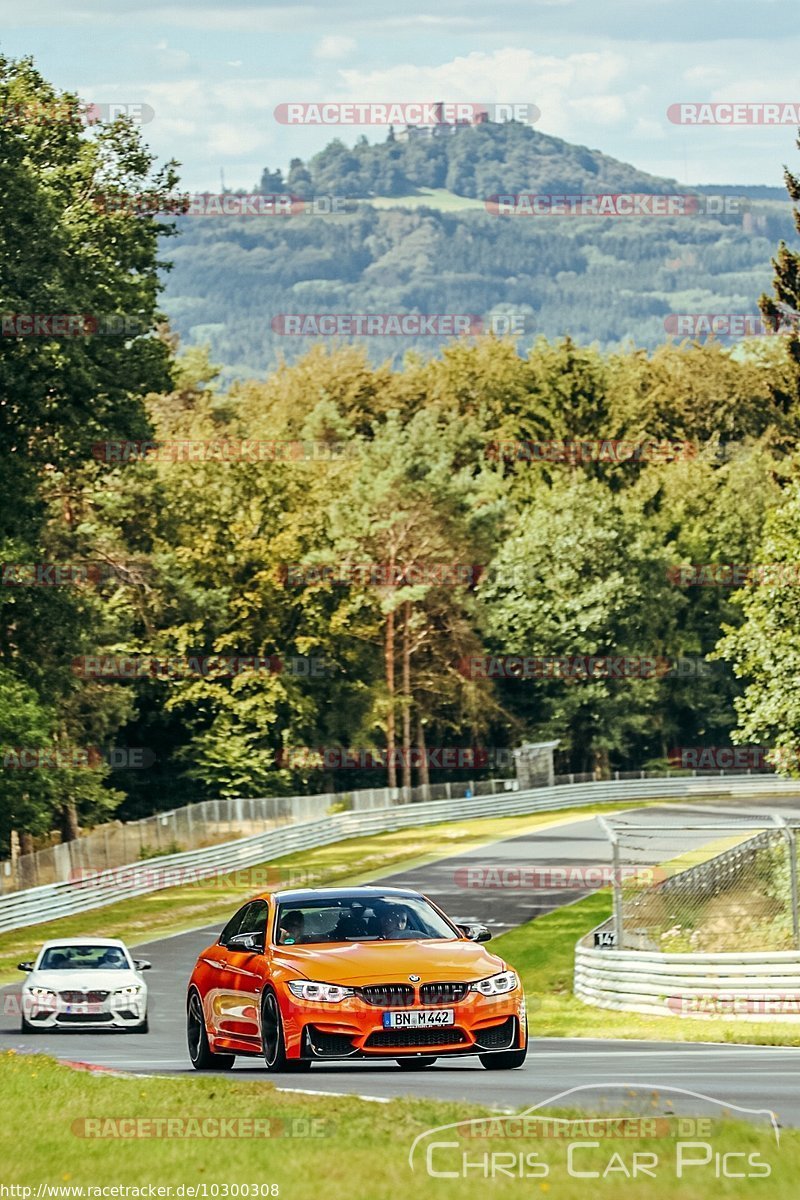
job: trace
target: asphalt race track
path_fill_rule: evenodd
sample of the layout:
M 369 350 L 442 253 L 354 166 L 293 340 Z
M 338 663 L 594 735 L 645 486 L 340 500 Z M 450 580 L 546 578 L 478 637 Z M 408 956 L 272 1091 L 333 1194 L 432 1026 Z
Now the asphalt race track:
M 540 1103 L 569 1089 L 593 1087 L 563 1101 L 569 1103 L 613 1101 L 625 1083 L 638 1090 L 649 1107 L 654 1090 L 678 1112 L 690 1102 L 668 1092 L 671 1087 L 714 1097 L 733 1108 L 775 1110 L 782 1124 L 800 1126 L 800 1049 L 677 1043 L 535 1038 L 535 1010 L 532 1014 L 530 1052 L 523 1069 L 498 1073 L 485 1071 L 475 1059 L 440 1061 L 429 1071 L 402 1074 L 393 1063 L 316 1064 L 308 1075 L 275 1077 L 275 1083 L 294 1090 L 360 1094 L 377 1100 L 412 1094 L 432 1098 L 466 1100 L 514 1110 Z M 19 984 L 1 989 L 0 1048 L 46 1052 L 60 1058 L 141 1073 L 191 1073 L 185 1041 L 185 987 L 197 955 L 217 935 L 220 926 L 210 926 L 137 946 L 137 955 L 149 958 L 150 1034 L 63 1032 L 22 1036 L 18 1025 Z M 497 934 L 587 893 L 563 888 L 465 888 L 466 867 L 531 868 L 608 864 L 609 845 L 594 818 L 574 820 L 386 877 L 381 881 L 423 890 L 457 920 L 481 920 Z M 639 854 L 638 862 L 661 861 L 715 838 L 714 832 L 686 829 L 701 807 L 695 802 L 690 809 L 674 805 L 637 810 L 636 821 L 671 827 L 648 838 L 649 858 Z M 702 819 L 724 825 L 745 812 L 729 800 L 704 806 Z M 238 1059 L 235 1073 L 266 1078 L 255 1059 Z M 797 809 L 797 798 L 768 808 Z M 20 957 L 32 957 L 37 947 L 33 937 L 29 953 Z M 765 807 L 758 806 L 758 817 L 763 820 Z

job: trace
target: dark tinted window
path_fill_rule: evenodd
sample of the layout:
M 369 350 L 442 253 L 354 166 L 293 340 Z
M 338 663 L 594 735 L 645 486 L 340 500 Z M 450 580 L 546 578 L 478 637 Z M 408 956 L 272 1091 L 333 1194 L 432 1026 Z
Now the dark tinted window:
M 428 902 L 419 897 L 389 895 L 370 897 L 347 895 L 325 897 L 317 900 L 287 901 L 280 903 L 276 925 L 278 942 L 285 942 L 280 933 L 283 923 L 291 913 L 294 918 L 303 918 L 299 930 L 293 927 L 291 940 L 300 944 L 375 940 L 398 941 L 458 938 L 458 933 Z
M 262 901 L 254 901 L 248 907 L 238 933 L 265 933 L 265 928 L 268 908 L 266 902 Z
M 219 938 L 219 944 L 225 945 L 230 938 L 240 931 L 242 923 L 251 905 L 248 903 L 239 910 L 237 912 L 225 926 Z
M 109 969 L 130 970 L 131 966 L 123 950 L 117 947 L 76 945 L 70 946 L 53 947 L 45 951 L 38 969 L 45 970 Z

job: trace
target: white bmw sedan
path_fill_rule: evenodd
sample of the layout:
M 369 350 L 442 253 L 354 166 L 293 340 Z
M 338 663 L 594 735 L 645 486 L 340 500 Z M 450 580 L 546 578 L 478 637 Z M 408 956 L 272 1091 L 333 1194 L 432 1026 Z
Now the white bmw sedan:
M 21 962 L 18 968 L 29 974 L 23 985 L 21 1027 L 25 1033 L 57 1028 L 96 1028 L 125 1029 L 141 1033 L 148 1032 L 147 986 L 140 973 L 151 966 L 146 960 L 133 960 L 123 941 L 115 939 L 77 938 L 46 941 L 34 962 Z

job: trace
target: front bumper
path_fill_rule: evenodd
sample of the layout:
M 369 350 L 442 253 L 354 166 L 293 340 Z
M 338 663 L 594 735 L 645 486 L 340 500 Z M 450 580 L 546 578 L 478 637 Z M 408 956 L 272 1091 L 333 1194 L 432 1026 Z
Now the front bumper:
M 287 1055 L 291 1059 L 306 1058 L 315 1060 L 372 1059 L 423 1056 L 441 1057 L 482 1054 L 525 1048 L 526 1042 L 525 1003 L 522 988 L 518 987 L 503 997 L 485 997 L 472 992 L 462 1001 L 439 1006 L 454 1009 L 454 1025 L 438 1028 L 384 1029 L 382 1017 L 386 1009 L 352 998 L 338 1004 L 323 1004 L 298 1001 L 285 992 L 281 1000 Z M 414 1005 L 420 1008 L 436 1006 Z
M 103 1028 L 120 1029 L 136 1027 L 144 1021 L 147 1009 L 147 994 L 120 997 L 112 993 L 102 1001 L 92 1002 L 68 1001 L 57 995 L 55 1001 L 22 993 L 22 1014 L 31 1025 L 43 1029 L 64 1028 Z

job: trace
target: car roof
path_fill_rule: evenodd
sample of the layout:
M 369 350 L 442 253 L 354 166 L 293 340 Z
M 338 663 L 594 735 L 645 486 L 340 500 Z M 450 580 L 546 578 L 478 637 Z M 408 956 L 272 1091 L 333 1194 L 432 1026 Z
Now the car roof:
M 51 939 L 43 943 L 42 950 L 53 948 L 68 947 L 79 945 L 84 946 L 99 946 L 116 947 L 126 950 L 125 943 L 118 939 L 104 938 L 92 936 L 83 936 L 77 935 L 70 938 Z
M 303 888 L 281 891 L 273 893 L 274 899 L 280 902 L 294 902 L 324 900 L 338 897 L 359 898 L 365 901 L 386 896 L 392 896 L 400 898 L 421 898 L 421 894 L 415 890 L 405 888 L 379 887 L 353 885 L 347 886 L 320 888 Z

